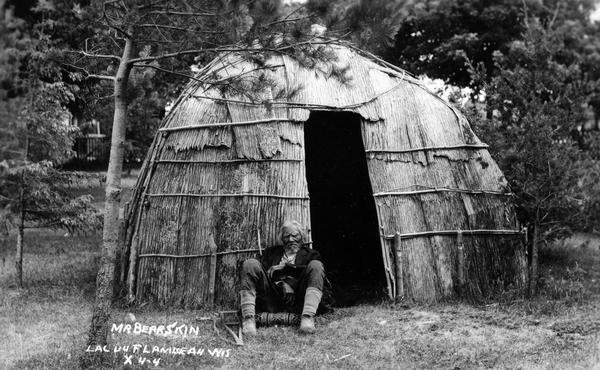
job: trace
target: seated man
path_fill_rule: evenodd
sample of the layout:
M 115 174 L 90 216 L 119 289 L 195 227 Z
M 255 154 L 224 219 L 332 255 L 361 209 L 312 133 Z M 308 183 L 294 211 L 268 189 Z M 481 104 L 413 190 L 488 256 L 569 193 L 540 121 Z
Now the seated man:
M 324 266 L 321 261 L 319 252 L 302 245 L 306 238 L 301 224 L 296 221 L 287 221 L 280 228 L 280 236 L 283 246 L 277 246 L 265 249 L 260 262 L 255 259 L 248 259 L 242 264 L 241 279 L 241 307 L 243 322 L 243 333 L 249 335 L 256 335 L 255 312 L 256 308 L 260 312 L 279 312 L 284 311 L 302 314 L 300 328 L 300 332 L 311 334 L 315 332 L 314 317 L 321 302 L 325 278 Z

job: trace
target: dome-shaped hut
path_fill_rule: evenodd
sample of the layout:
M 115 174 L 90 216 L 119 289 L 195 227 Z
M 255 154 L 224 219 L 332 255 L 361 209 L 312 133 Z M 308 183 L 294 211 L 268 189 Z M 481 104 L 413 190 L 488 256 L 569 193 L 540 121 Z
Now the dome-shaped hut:
M 174 105 L 157 134 L 141 172 L 128 214 L 128 228 L 124 253 L 128 289 L 138 302 L 148 301 L 190 307 L 213 304 L 233 307 L 237 302 L 238 266 L 243 259 L 260 254 L 262 249 L 278 243 L 278 228 L 284 220 L 295 219 L 307 226 L 310 243 L 321 252 L 335 283 L 362 285 L 380 281 L 391 298 L 432 301 L 459 296 L 480 297 L 508 287 L 520 289 L 527 283 L 525 248 L 505 178 L 462 114 L 405 72 L 351 46 L 328 45 L 336 60 L 309 65 L 287 55 L 273 55 L 259 64 L 237 54 L 220 57 L 202 70 Z M 252 81 L 259 80 L 263 86 L 252 91 Z M 209 78 L 217 82 L 209 85 L 201 81 Z

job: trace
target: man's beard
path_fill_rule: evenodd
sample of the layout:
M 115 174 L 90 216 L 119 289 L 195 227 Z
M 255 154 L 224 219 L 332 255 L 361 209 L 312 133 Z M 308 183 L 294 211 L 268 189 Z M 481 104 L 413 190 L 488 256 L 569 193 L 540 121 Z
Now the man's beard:
M 300 244 L 298 243 L 289 243 L 291 244 L 286 244 L 284 247 L 286 251 L 287 252 L 291 253 L 295 253 L 299 250 L 300 246 Z

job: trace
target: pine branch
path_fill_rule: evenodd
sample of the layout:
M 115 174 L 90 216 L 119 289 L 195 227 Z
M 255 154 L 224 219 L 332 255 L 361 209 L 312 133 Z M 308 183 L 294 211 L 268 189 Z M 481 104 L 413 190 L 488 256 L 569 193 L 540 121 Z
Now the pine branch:
M 185 32 L 190 31 L 190 29 L 181 27 L 167 25 L 159 24 L 153 23 L 155 24 L 150 24 L 144 23 L 146 24 L 136 24 L 135 27 L 139 27 L 156 28 L 162 28 L 172 30 L 181 31 Z
M 214 83 L 197 78 L 193 76 L 178 72 L 161 68 L 153 65 L 147 64 L 141 65 L 137 64 L 139 65 L 133 65 L 133 68 L 149 68 L 157 70 L 166 73 L 182 77 L 203 83 L 209 83 L 212 85 L 226 85 L 228 84 L 216 82 Z
M 246 71 L 234 76 L 228 77 L 216 81 L 214 81 L 218 83 L 222 82 L 229 81 L 235 78 L 237 79 L 244 75 L 249 74 L 255 72 L 259 70 L 273 70 L 277 68 L 283 68 L 286 66 L 283 64 L 277 64 L 275 65 L 271 65 L 267 66 L 259 67 Z
M 180 27 L 160 24 L 138 24 L 134 26 L 136 27 L 155 28 L 160 28 L 184 32 L 190 32 L 206 34 L 222 34 L 225 32 L 221 31 L 216 31 L 200 30 Z
M 285 66 L 282 64 L 268 66 L 258 67 L 248 71 L 243 72 L 238 75 L 232 76 L 217 80 L 213 81 L 203 80 L 194 76 L 170 70 L 164 69 L 153 65 L 147 64 L 142 65 L 134 65 L 133 68 L 149 68 L 154 69 L 161 72 L 167 73 L 189 79 L 203 83 L 213 85 L 217 85 L 230 86 L 232 80 L 239 80 L 242 76 L 261 70 L 270 70 L 283 67 Z
M 187 50 L 148 57 L 132 58 L 128 63 L 136 63 L 161 60 L 164 59 L 173 58 L 186 55 L 195 55 L 208 52 L 243 52 L 245 51 L 253 53 L 258 53 L 267 51 L 279 53 L 300 46 L 307 45 L 311 46 L 316 45 L 326 45 L 337 44 L 340 42 L 336 39 L 328 40 L 324 40 L 316 36 L 308 40 L 275 48 L 238 48 L 231 46 L 201 49 L 195 49 Z
M 264 27 L 268 27 L 280 24 L 292 22 L 296 22 L 302 20 L 309 19 L 313 16 L 308 15 L 310 16 L 298 17 L 300 18 L 286 19 L 282 19 L 269 23 Z
M 103 6 L 106 7 L 108 5 L 110 5 L 118 2 L 121 0 L 108 0 L 104 2 Z
M 119 56 L 113 55 L 96 54 L 88 53 L 84 51 L 80 50 L 79 51 L 73 50 L 67 50 L 64 52 L 71 53 L 79 54 L 81 55 L 92 58 L 106 59 L 110 59 L 118 61 L 122 60 Z
M 114 82 L 115 81 L 115 77 L 113 76 L 101 75 L 93 74 L 89 74 L 85 76 L 87 77 L 85 78 L 96 79 L 112 81 Z
M 341 42 L 340 41 L 336 39 L 324 40 L 318 36 L 316 36 L 306 41 L 299 42 L 292 44 L 276 48 L 274 51 L 279 52 L 286 50 L 292 49 L 299 46 L 306 45 L 312 46 L 315 45 L 323 45 L 338 44 Z M 322 40 L 320 41 L 316 41 L 315 43 L 315 40 Z M 270 50 L 268 49 L 262 49 L 265 50 Z
M 68 63 L 62 63 L 62 65 L 70 67 L 79 70 L 84 73 L 85 73 L 85 78 L 88 79 L 88 78 L 93 79 L 98 79 L 114 81 L 114 77 L 112 76 L 103 75 L 91 74 L 84 68 Z M 68 71 L 67 69 L 63 68 L 63 69 Z
M 99 97 L 89 100 L 90 101 L 94 100 L 98 101 L 110 98 L 113 98 L 114 96 L 114 94 L 112 94 L 108 95 Z
M 130 10 L 131 9 L 127 6 L 125 1 L 121 0 L 119 1 L 121 5 L 126 12 L 129 12 Z
M 119 33 L 123 34 L 127 39 L 131 39 L 133 35 L 131 35 L 120 27 L 116 25 L 112 24 L 112 23 L 106 11 L 106 6 L 114 3 L 118 1 L 110 0 L 112 1 L 105 1 L 103 5 L 103 17 L 105 21 L 107 26 L 115 30 Z
M 146 14 L 151 15 L 170 15 L 187 16 L 210 17 L 223 15 L 228 14 L 233 12 L 233 10 L 228 11 L 224 13 L 213 13 L 191 12 L 172 11 L 168 10 L 156 10 L 154 11 L 150 11 Z
M 147 57 L 134 58 L 130 59 L 129 63 L 135 64 L 136 63 L 154 61 L 171 58 L 175 58 L 180 56 L 189 55 L 195 55 L 208 52 L 236 51 L 235 50 L 243 51 L 245 49 L 227 49 L 216 47 L 217 48 L 197 49 L 185 50 L 177 52 L 169 53 L 155 56 Z M 250 48 L 245 50 L 251 50 Z
M 295 9 L 293 10 L 284 17 L 283 20 L 285 20 L 289 18 L 296 13 L 297 13 L 306 8 L 306 5 L 302 4 L 304 5 L 299 6 Z
M 167 39 L 165 35 L 161 33 L 161 37 L 162 36 L 166 38 L 162 40 L 147 38 L 140 38 L 137 40 L 141 43 L 155 43 L 160 44 L 160 43 L 164 44 L 173 45 L 179 44 L 189 41 L 187 40 L 177 40 Z

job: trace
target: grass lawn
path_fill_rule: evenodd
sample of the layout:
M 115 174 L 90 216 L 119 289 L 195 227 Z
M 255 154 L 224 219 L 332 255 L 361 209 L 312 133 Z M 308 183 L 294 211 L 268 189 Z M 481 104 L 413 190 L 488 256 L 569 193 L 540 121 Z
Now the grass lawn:
M 117 307 L 112 319 L 114 323 L 154 325 L 183 324 L 199 328 L 198 335 L 160 337 L 155 335 L 112 334 L 109 350 L 130 344 L 129 352 L 109 353 L 98 367 L 115 368 L 431 368 L 455 369 L 476 368 L 545 368 L 554 369 L 577 368 L 600 368 L 600 238 L 581 235 L 543 249 L 541 257 L 540 294 L 533 300 L 505 298 L 479 305 L 448 303 L 430 306 L 397 306 L 383 302 L 336 309 L 334 313 L 317 318 L 317 335 L 301 337 L 293 327 L 261 328 L 257 337 L 238 348 L 223 330 L 213 326 L 213 312 L 172 310 L 160 311 L 147 306 L 131 310 Z M 12 285 L 14 236 L 0 237 L 0 337 L 0 368 L 40 368 L 63 369 L 78 368 L 79 359 L 85 352 L 86 335 L 90 321 L 96 271 L 100 253 L 99 235 L 65 236 L 63 231 L 31 230 L 26 233 L 24 263 L 25 288 L 19 291 Z M 162 347 L 193 347 L 205 352 L 198 354 L 143 354 L 143 346 L 132 357 L 132 366 L 126 364 L 125 354 L 132 355 L 133 344 Z M 137 364 L 142 358 L 148 359 L 144 365 Z M 151 363 L 159 358 L 158 367 Z M 125 184 L 132 187 L 133 180 Z

